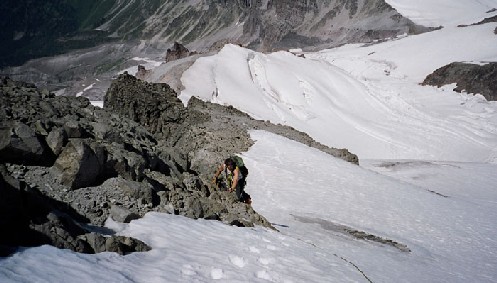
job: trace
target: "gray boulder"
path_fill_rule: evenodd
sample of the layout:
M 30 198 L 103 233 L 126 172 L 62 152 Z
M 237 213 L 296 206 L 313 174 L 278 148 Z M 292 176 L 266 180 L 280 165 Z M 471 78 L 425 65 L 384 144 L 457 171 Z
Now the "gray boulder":
M 72 189 L 77 189 L 82 187 L 94 185 L 98 182 L 100 176 L 103 172 L 103 161 L 86 141 L 81 139 L 71 139 L 59 156 L 55 162 L 54 166 L 52 168 L 55 175 L 59 175 L 62 184 L 71 188 Z
M 48 164 L 53 163 L 54 157 L 51 151 L 48 147 L 43 139 L 39 137 L 33 129 L 24 123 L 16 121 L 9 123 L 5 123 L 0 132 L 1 135 L 0 140 L 0 162 L 7 162 L 31 165 L 40 164 Z
M 113 205 L 110 210 L 110 215 L 112 219 L 118 222 L 125 223 L 129 223 L 133 220 L 139 219 L 140 217 L 138 214 L 131 211 L 130 210 L 117 205 Z
M 70 203 L 71 208 L 88 219 L 94 225 L 103 225 L 108 217 L 112 215 L 113 219 L 117 221 L 126 223 L 141 216 L 150 211 L 159 201 L 154 199 L 158 198 L 153 190 L 153 186 L 146 182 L 139 182 L 127 180 L 121 177 L 117 177 L 106 180 L 103 184 L 93 187 L 87 187 L 68 192 L 64 199 L 66 202 Z
M 80 238 L 89 244 L 95 253 L 106 252 L 115 252 L 124 255 L 134 252 L 143 252 L 151 250 L 149 246 L 143 242 L 139 240 L 128 237 L 111 235 L 106 237 L 100 234 L 94 233 L 88 233 L 80 237 Z
M 63 148 L 66 144 L 68 140 L 68 138 L 67 134 L 63 128 L 54 128 L 48 135 L 46 139 L 46 141 L 48 145 L 51 149 L 53 153 L 57 156 L 61 153 Z

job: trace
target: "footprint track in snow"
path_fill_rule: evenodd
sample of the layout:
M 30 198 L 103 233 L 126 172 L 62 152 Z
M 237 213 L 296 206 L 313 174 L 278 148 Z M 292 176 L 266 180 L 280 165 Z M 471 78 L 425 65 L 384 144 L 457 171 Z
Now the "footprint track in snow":
M 213 268 L 211 271 L 211 278 L 215 280 L 218 280 L 223 278 L 224 277 L 224 273 L 222 269 L 217 268 Z
M 249 251 L 253 253 L 260 253 L 260 250 L 258 248 L 251 246 L 250 248 L 249 246 Z
M 233 255 L 230 255 L 229 258 L 230 262 L 234 265 L 238 267 L 242 268 L 247 264 L 246 260 L 242 257 L 237 256 Z

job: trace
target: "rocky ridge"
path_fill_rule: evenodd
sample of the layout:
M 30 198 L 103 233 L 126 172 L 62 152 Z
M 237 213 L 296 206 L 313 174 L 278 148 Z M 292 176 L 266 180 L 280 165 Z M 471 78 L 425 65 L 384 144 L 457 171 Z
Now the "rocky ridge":
M 268 221 L 247 205 L 236 201 L 233 194 L 213 188 L 209 182 L 216 165 L 227 156 L 248 149 L 252 143 L 246 130 L 263 129 L 279 133 L 357 163 L 357 157 L 346 150 L 330 149 L 316 143 L 306 135 L 290 128 L 254 120 L 233 108 L 193 100 L 185 108 L 167 84 L 149 84 L 124 73 L 114 81 L 106 96 L 105 109 L 93 107 L 86 98 L 57 96 L 47 91 L 41 91 L 31 84 L 16 82 L 4 77 L 0 81 L 0 103 L 5 106 L 0 111 L 0 225 L 5 232 L 0 234 L 0 250 L 4 255 L 12 252 L 11 247 L 47 244 L 87 253 L 114 251 L 123 254 L 150 249 L 146 244 L 134 239 L 116 235 L 101 227 L 108 218 L 121 222 L 129 222 L 151 211 L 170 213 L 188 217 L 218 220 L 230 225 L 245 226 L 260 225 L 274 229 Z
M 161 148 L 174 148 L 183 154 L 182 158 L 187 160 L 189 169 L 199 173 L 202 178 L 208 178 L 212 173 L 212 166 L 235 152 L 246 152 L 253 143 L 248 133 L 251 130 L 263 130 L 275 133 L 318 149 L 346 161 L 358 164 L 358 157 L 345 149 L 330 148 L 315 141 L 305 133 L 296 130 L 289 126 L 275 125 L 267 121 L 255 120 L 248 115 L 232 107 L 202 101 L 192 96 L 186 109 L 177 97 L 176 92 L 166 84 L 158 84 L 141 81 L 130 75 L 120 75 L 111 85 L 104 100 L 104 108 L 108 109 L 145 126 L 151 132 L 157 135 Z
M 460 92 L 464 91 L 468 93 L 479 94 L 483 95 L 488 101 L 497 101 L 497 62 L 491 62 L 480 64 L 475 64 L 459 62 L 454 62 L 438 69 L 426 77 L 422 84 L 440 87 L 449 84 L 456 83 L 457 85 L 454 89 L 454 91 Z
M 229 43 L 239 43 L 261 51 L 268 51 L 282 48 L 303 47 L 316 47 L 324 44 L 327 48 L 349 42 L 368 42 L 407 33 L 417 33 L 430 30 L 415 24 L 401 15 L 383 0 L 366 1 L 362 0 L 293 1 L 289 0 L 270 1 L 250 0 L 240 0 L 229 2 L 223 0 L 209 1 L 164 1 L 160 3 L 148 0 L 135 0 L 124 3 L 115 3 L 107 20 L 98 28 L 109 33 L 117 33 L 120 37 L 139 34 L 141 38 L 148 39 L 154 43 L 180 41 L 189 45 L 200 51 Z M 138 18 L 125 16 L 137 10 L 147 12 L 148 17 Z M 142 22 L 142 29 L 137 29 L 137 20 Z
M 312 48 L 328 48 L 351 42 L 369 42 L 373 40 L 388 38 L 407 33 L 416 33 L 430 30 L 417 25 L 405 18 L 383 0 L 329 0 L 323 1 L 263 0 L 167 1 L 145 0 L 114 1 L 108 0 L 78 0 L 68 1 L 48 0 L 36 2 L 21 0 L 5 2 L 4 9 L 0 9 L 2 43 L 0 49 L 5 56 L 0 56 L 0 67 L 20 65 L 30 59 L 51 56 L 73 50 L 93 47 L 106 43 L 114 42 L 124 44 L 131 42 L 146 41 L 145 48 L 153 46 L 163 50 L 176 41 L 188 44 L 190 49 L 202 52 L 212 48 L 222 47 L 226 43 L 239 43 L 261 51 L 267 51 L 285 48 L 307 47 Z

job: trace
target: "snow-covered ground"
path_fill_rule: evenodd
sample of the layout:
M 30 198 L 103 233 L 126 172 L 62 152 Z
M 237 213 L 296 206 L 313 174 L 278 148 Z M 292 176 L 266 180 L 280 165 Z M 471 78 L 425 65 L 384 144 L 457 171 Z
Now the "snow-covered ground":
M 463 28 L 449 28 L 416 36 L 406 37 L 367 47 L 351 45 L 315 53 L 304 54 L 305 59 L 286 52 L 262 54 L 233 45 L 227 46 L 214 56 L 201 58 L 183 75 L 182 82 L 185 87 L 180 96 L 185 103 L 194 95 L 208 101 L 232 105 L 256 118 L 289 125 L 306 132 L 320 142 L 330 146 L 349 149 L 361 158 L 414 159 L 490 162 L 497 161 L 497 103 L 487 102 L 481 95 L 461 94 L 452 91 L 447 87 L 441 89 L 419 85 L 425 77 L 436 69 L 454 61 L 470 61 L 474 62 L 497 61 L 497 38 L 494 34 L 495 24 Z M 471 44 L 457 44 L 460 42 L 471 42 Z
M 228 45 L 217 55 L 200 59 L 184 74 L 182 98 L 185 102 L 193 95 L 222 104 L 231 104 L 257 118 L 290 125 L 331 146 L 347 148 L 359 155 L 361 166 L 350 164 L 303 145 L 263 131 L 251 132 L 255 145 L 242 155 L 250 170 L 247 189 L 252 196 L 254 209 L 266 217 L 280 232 L 259 228 L 240 228 L 227 226 L 215 221 L 195 220 L 165 214 L 151 213 L 129 224 L 120 224 L 109 220 L 107 225 L 121 234 L 136 237 L 152 246 L 152 251 L 122 256 L 111 253 L 83 255 L 46 246 L 21 250 L 10 258 L 0 259 L 0 282 L 361 282 L 497 282 L 497 102 L 486 102 L 480 95 L 454 93 L 449 86 L 440 89 L 418 85 L 427 74 L 452 61 L 484 62 L 497 60 L 497 36 L 493 33 L 497 23 L 457 29 L 456 24 L 473 22 L 493 14 L 486 12 L 497 5 L 497 1 L 425 1 L 387 0 L 399 11 L 419 23 L 443 25 L 447 28 L 431 33 L 400 38 L 366 47 L 349 45 L 336 49 L 304 54 L 305 59 L 286 52 L 263 54 Z M 359 239 L 351 234 L 353 230 L 364 232 L 370 240 Z
M 395 8 L 398 12 L 407 17 L 416 23 L 421 25 L 434 27 L 439 26 L 449 27 L 450 26 L 456 26 L 460 24 L 471 24 L 479 21 L 489 16 L 488 12 L 497 7 L 497 2 L 493 0 L 418 0 L 414 1 L 410 0 L 387 0 L 385 1 Z M 490 15 L 495 15 L 495 11 L 494 13 Z

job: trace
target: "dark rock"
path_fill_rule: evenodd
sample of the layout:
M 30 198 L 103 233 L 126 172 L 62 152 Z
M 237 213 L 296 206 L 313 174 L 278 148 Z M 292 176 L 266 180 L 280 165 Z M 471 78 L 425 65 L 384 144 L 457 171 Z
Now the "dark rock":
M 8 176 L 5 166 L 0 163 L 0 225 L 1 229 L 0 236 L 0 245 L 9 246 L 13 246 L 21 244 L 27 244 L 26 234 L 28 236 L 29 227 L 28 229 L 29 219 L 22 202 L 20 182 Z
M 464 91 L 468 93 L 478 93 L 484 96 L 489 101 L 497 101 L 497 62 L 492 62 L 481 65 L 465 63 L 455 62 L 438 69 L 431 74 L 427 76 L 421 85 L 428 85 L 440 87 L 446 85 L 456 83 L 457 87 L 453 89 L 458 92 Z
M 124 222 L 130 220 L 136 219 L 135 215 L 142 216 L 160 202 L 155 200 L 156 196 L 150 184 L 126 180 L 120 177 L 109 179 L 99 186 L 93 187 L 81 188 L 77 190 L 68 192 L 65 199 L 70 200 L 71 207 L 80 214 L 85 216 L 93 225 L 103 225 L 108 217 L 111 215 L 115 216 L 114 220 Z
M 95 253 L 106 252 L 115 252 L 124 255 L 134 252 L 143 252 L 151 250 L 149 246 L 143 242 L 139 240 L 128 237 L 120 236 L 111 236 L 105 237 L 100 234 L 94 233 L 88 233 L 80 238 L 89 244 Z
M 106 238 L 106 251 L 111 252 L 115 252 L 119 254 L 124 255 L 134 252 L 145 252 L 151 250 L 151 249 L 148 245 L 141 241 L 130 237 L 120 236 L 114 236 Z
M 53 153 L 57 156 L 61 153 L 63 148 L 66 144 L 68 140 L 68 136 L 63 128 L 54 128 L 48 135 L 46 139 L 47 145 L 51 148 Z
M 471 24 L 472 25 L 458 25 L 458 27 L 465 27 L 478 25 L 482 25 L 488 23 L 497 22 L 497 15 L 495 15 L 495 16 L 487 18 L 484 19 L 479 22 Z
M 30 227 L 48 239 L 48 243 L 56 247 L 64 249 L 70 249 L 77 252 L 86 253 L 91 253 L 92 251 L 89 244 L 77 238 L 77 237 L 86 231 L 75 223 L 74 223 L 73 219 L 66 215 L 51 212 L 47 216 L 48 221 L 41 224 L 34 224 Z
M 1 139 L 0 160 L 2 162 L 8 162 L 20 164 L 33 165 L 37 164 L 46 165 L 53 163 L 54 157 L 51 151 L 46 144 L 43 138 L 39 137 L 34 130 L 27 125 L 21 122 L 16 121 L 8 125 L 4 125 L 3 129 L 0 133 L 2 135 Z
M 83 138 L 84 136 L 84 131 L 80 124 L 79 124 L 77 120 L 68 120 L 64 125 L 64 127 L 63 127 L 68 138 Z
M 146 79 L 150 72 L 150 70 L 146 70 L 145 66 L 141 65 L 138 65 L 138 70 L 136 74 L 134 75 L 139 79 L 144 80 Z
M 12 129 L 10 126 L 6 125 L 0 124 L 0 153 L 1 153 L 3 149 L 7 147 L 10 143 L 11 137 L 11 133 Z
M 48 244 L 81 252 L 90 253 L 95 251 L 81 236 L 89 232 L 80 223 L 102 225 L 109 216 L 111 207 L 121 207 L 132 212 L 123 217 L 124 221 L 144 215 L 160 202 L 153 186 L 146 182 L 132 182 L 145 177 L 144 171 L 160 170 L 151 176 L 180 172 L 173 161 L 166 160 L 153 149 L 156 139 L 140 125 L 89 105 L 88 99 L 55 96 L 47 92 L 40 91 L 32 85 L 3 78 L 0 82 L 0 105 L 5 106 L 0 109 L 0 188 L 0 225 L 7 233 L 0 233 L 0 245 L 3 254 L 13 251 L 10 247 Z M 132 239 L 115 237 L 109 242 L 106 249 L 126 253 L 149 248 Z M 121 176 L 117 182 L 110 181 L 98 187 L 87 187 L 101 184 L 107 178 Z M 182 184 L 180 180 L 172 178 L 172 182 Z
M 103 171 L 102 165 L 94 150 L 87 143 L 85 140 L 77 139 L 71 139 L 59 156 L 55 162 L 53 169 L 55 174 L 60 175 L 60 180 L 62 184 L 71 188 L 71 189 L 75 189 L 96 184 L 99 180 L 99 178 Z
M 153 84 L 144 82 L 130 75 L 125 74 L 119 76 L 117 80 L 113 81 L 104 99 L 104 108 L 110 111 L 117 113 L 138 123 L 146 127 L 150 132 L 155 133 L 167 132 L 166 133 L 176 132 L 176 128 L 181 121 L 184 110 L 182 102 L 176 97 L 176 93 L 166 84 Z
M 193 55 L 194 53 L 189 51 L 189 49 L 177 42 L 176 41 L 171 49 L 167 49 L 165 60 L 165 62 L 169 62 L 183 58 Z

